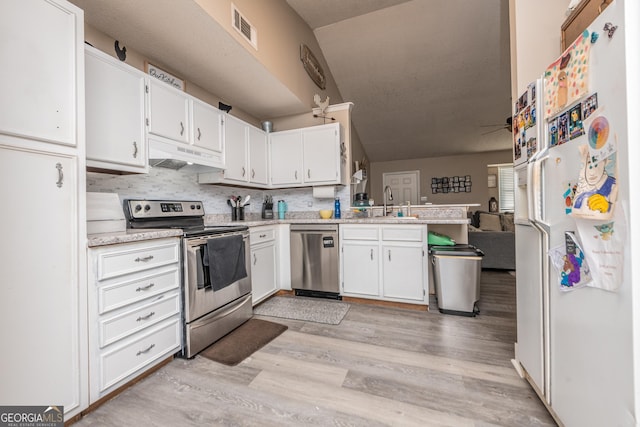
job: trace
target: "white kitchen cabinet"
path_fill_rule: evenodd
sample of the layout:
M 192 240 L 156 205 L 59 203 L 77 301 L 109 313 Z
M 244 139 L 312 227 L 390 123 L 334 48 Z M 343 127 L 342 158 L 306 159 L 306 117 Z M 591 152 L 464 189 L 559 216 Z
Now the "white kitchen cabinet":
M 190 136 L 189 123 L 189 99 L 188 95 L 162 82 L 152 79 L 148 86 L 149 98 L 149 133 L 183 143 L 188 144 Z
M 76 91 L 78 49 L 83 49 L 76 44 L 77 37 L 83 33 L 83 14 L 74 6 L 64 1 L 36 1 L 4 0 L 0 12 L 0 54 L 4 64 L 0 81 L 0 129 L 9 134 L 72 146 L 76 145 L 78 110 Z M 80 33 L 75 30 L 80 27 Z
M 262 130 L 249 125 L 248 129 L 249 163 L 250 172 L 249 177 L 250 183 L 266 186 L 268 185 L 268 153 L 267 134 Z
M 377 297 L 380 295 L 379 252 L 379 246 L 377 242 L 373 244 L 366 242 L 353 241 L 345 240 L 342 244 L 341 254 L 343 271 L 343 276 L 342 280 L 343 288 L 343 294 L 348 294 L 369 297 Z
M 13 207 L 4 211 L 0 256 L 2 263 L 2 285 L 0 291 L 0 340 L 4 347 L 0 360 L 2 384 L 0 398 L 3 405 L 64 405 L 66 421 L 88 406 L 87 376 L 86 281 L 86 258 L 84 84 L 84 23 L 82 10 L 64 0 L 34 1 L 7 0 L 0 2 L 0 55 L 7 61 L 0 84 L 0 167 L 3 179 L 0 198 Z
M 225 161 L 225 169 L 223 175 L 224 181 L 235 181 L 245 183 L 248 181 L 248 143 L 247 139 L 248 125 L 244 122 L 232 116 L 226 115 L 224 119 Z
M 276 292 L 278 288 L 277 281 L 277 267 L 278 263 L 277 248 L 277 226 L 261 226 L 250 228 L 251 260 L 252 304 L 255 305 Z
M 270 133 L 269 138 L 271 184 L 276 187 L 297 186 L 302 184 L 303 172 L 303 155 L 302 134 L 301 130 L 292 130 Z
M 270 142 L 271 184 L 276 187 L 289 187 L 340 184 L 342 173 L 341 138 L 340 123 L 331 124 L 271 133 Z
M 94 402 L 129 382 L 180 350 L 181 341 L 180 250 L 179 239 L 175 238 L 153 240 L 89 248 L 89 329 L 90 403 Z
M 225 146 L 222 132 L 223 126 L 222 113 L 217 109 L 177 89 L 155 79 L 150 79 L 147 85 L 148 97 L 148 105 L 147 122 L 149 159 L 153 167 L 155 159 L 172 159 L 177 157 L 200 165 L 221 169 L 225 166 Z
M 351 224 L 340 226 L 341 261 L 342 295 L 348 296 L 418 304 L 428 304 L 427 290 L 428 286 L 426 247 L 427 230 L 425 225 L 396 225 Z
M 327 125 L 305 128 L 302 133 L 303 141 L 303 153 L 304 175 L 303 179 L 306 184 L 314 185 L 321 184 L 340 184 L 340 167 L 341 163 L 340 146 L 340 126 L 338 123 Z
M 268 186 L 268 170 L 267 141 L 265 132 L 233 116 L 225 115 L 223 121 L 225 160 L 224 170 L 217 172 L 200 173 L 198 179 L 200 183 L 224 183 L 262 188 Z
M 216 108 L 195 98 L 191 100 L 192 104 L 192 115 L 193 120 L 192 133 L 193 131 L 192 140 L 194 146 L 218 153 L 222 156 L 224 147 L 223 143 L 222 124 L 222 112 Z
M 87 166 L 103 169 L 127 172 L 148 172 L 144 122 L 145 114 L 145 88 L 146 76 L 138 70 L 90 46 L 85 46 L 86 96 L 86 112 Z

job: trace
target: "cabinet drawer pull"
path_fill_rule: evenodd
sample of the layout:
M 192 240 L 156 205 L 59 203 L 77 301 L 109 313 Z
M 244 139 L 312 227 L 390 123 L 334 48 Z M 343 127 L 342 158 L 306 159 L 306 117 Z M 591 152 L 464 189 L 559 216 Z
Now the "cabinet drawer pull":
M 58 180 L 56 183 L 57 187 L 60 188 L 62 187 L 63 183 L 64 176 L 63 171 L 63 166 L 60 164 L 62 163 L 56 163 L 56 166 L 55 166 L 58 171 Z
M 146 291 L 150 289 L 156 285 L 153 283 L 151 283 L 145 286 L 139 287 L 135 290 L 137 291 L 135 292 Z
M 133 154 L 133 158 L 137 158 L 138 150 L 137 144 L 136 141 L 133 141 L 133 149 L 134 147 Z
M 151 344 L 149 347 L 143 350 L 138 351 L 136 354 L 136 356 L 139 356 L 143 354 L 147 353 L 156 346 L 154 345 L 156 344 Z
M 264 234 L 260 234 L 259 236 L 260 238 L 264 238 L 268 235 Z
M 153 259 L 154 257 L 151 255 L 141 258 L 139 257 L 135 259 L 135 262 L 147 262 Z
M 198 137 L 197 138 L 199 142 L 201 139 L 201 131 L 199 127 L 197 129 L 198 133 Z
M 150 318 L 155 315 L 155 312 L 151 311 L 153 312 L 151 312 L 145 316 L 141 316 L 136 319 L 137 323 L 138 322 L 149 319 Z
M 180 135 L 181 137 L 184 133 L 184 126 L 182 120 L 180 123 L 181 130 L 180 131 Z

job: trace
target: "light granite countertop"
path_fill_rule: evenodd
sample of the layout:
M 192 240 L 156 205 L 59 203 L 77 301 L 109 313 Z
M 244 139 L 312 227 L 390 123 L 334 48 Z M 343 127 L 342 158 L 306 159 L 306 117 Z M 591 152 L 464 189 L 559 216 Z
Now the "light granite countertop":
M 87 243 L 88 247 L 96 247 L 117 244 L 141 241 L 156 239 L 171 237 L 180 237 L 183 233 L 181 229 L 148 229 L 146 230 L 129 230 L 118 232 L 91 234 L 87 236 Z
M 339 219 L 320 219 L 317 211 L 299 212 L 288 212 L 285 219 L 262 219 L 259 213 L 247 213 L 246 219 L 241 221 L 231 221 L 231 214 L 211 214 L 205 215 L 205 225 L 210 226 L 219 226 L 244 225 L 250 227 L 284 224 L 411 224 L 420 225 L 429 224 L 452 225 L 469 225 L 469 220 L 466 216 L 466 209 L 468 205 L 434 205 L 430 206 L 421 206 L 422 209 L 416 210 L 417 218 L 411 217 L 382 216 L 366 217 L 357 217 L 351 207 L 344 213 L 346 217 Z M 150 229 L 148 230 L 128 230 L 120 232 L 106 233 L 87 235 L 88 247 L 93 247 L 171 237 L 182 237 L 182 231 L 178 229 Z

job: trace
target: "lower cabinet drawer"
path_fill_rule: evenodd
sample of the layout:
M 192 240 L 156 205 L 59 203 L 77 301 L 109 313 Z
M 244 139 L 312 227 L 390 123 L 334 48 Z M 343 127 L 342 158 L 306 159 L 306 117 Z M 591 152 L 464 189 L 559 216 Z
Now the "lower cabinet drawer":
M 134 278 L 127 277 L 125 281 L 121 279 L 107 284 L 100 284 L 97 291 L 98 295 L 98 313 L 103 314 L 127 305 L 161 294 L 170 290 L 179 288 L 180 282 L 180 272 L 178 266 L 172 266 L 171 268 L 154 271 L 142 276 L 138 275 Z
M 138 243 L 130 244 L 123 244 L 116 249 L 99 253 L 97 259 L 97 279 L 102 280 L 149 269 L 165 265 L 179 262 L 180 258 L 178 240 L 171 240 L 168 242 L 150 244 L 146 242 L 142 244 Z
M 141 330 L 179 313 L 180 311 L 180 294 L 176 292 L 166 295 L 161 295 L 153 300 L 137 306 L 123 313 L 104 319 L 99 320 L 100 342 L 100 348 L 104 347 Z
M 115 345 L 113 349 L 103 352 L 100 356 L 100 392 L 104 391 L 111 386 L 128 377 L 160 358 L 179 350 L 180 346 L 180 334 L 181 322 L 178 316 L 174 318 L 143 332 L 120 345 Z
M 342 232 L 342 238 L 345 240 L 378 240 L 378 226 L 350 226 L 344 227 L 343 225 Z
M 415 227 L 397 226 L 383 226 L 382 229 L 382 241 L 395 241 L 418 242 L 422 242 L 425 237 L 423 234 L 423 228 L 419 226 Z

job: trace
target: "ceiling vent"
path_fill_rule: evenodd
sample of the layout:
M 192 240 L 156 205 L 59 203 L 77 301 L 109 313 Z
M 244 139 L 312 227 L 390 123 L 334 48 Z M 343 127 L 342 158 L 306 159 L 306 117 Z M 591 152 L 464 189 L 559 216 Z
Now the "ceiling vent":
M 255 29 L 240 12 L 234 4 L 232 4 L 232 26 L 254 47 L 257 51 L 257 33 Z

